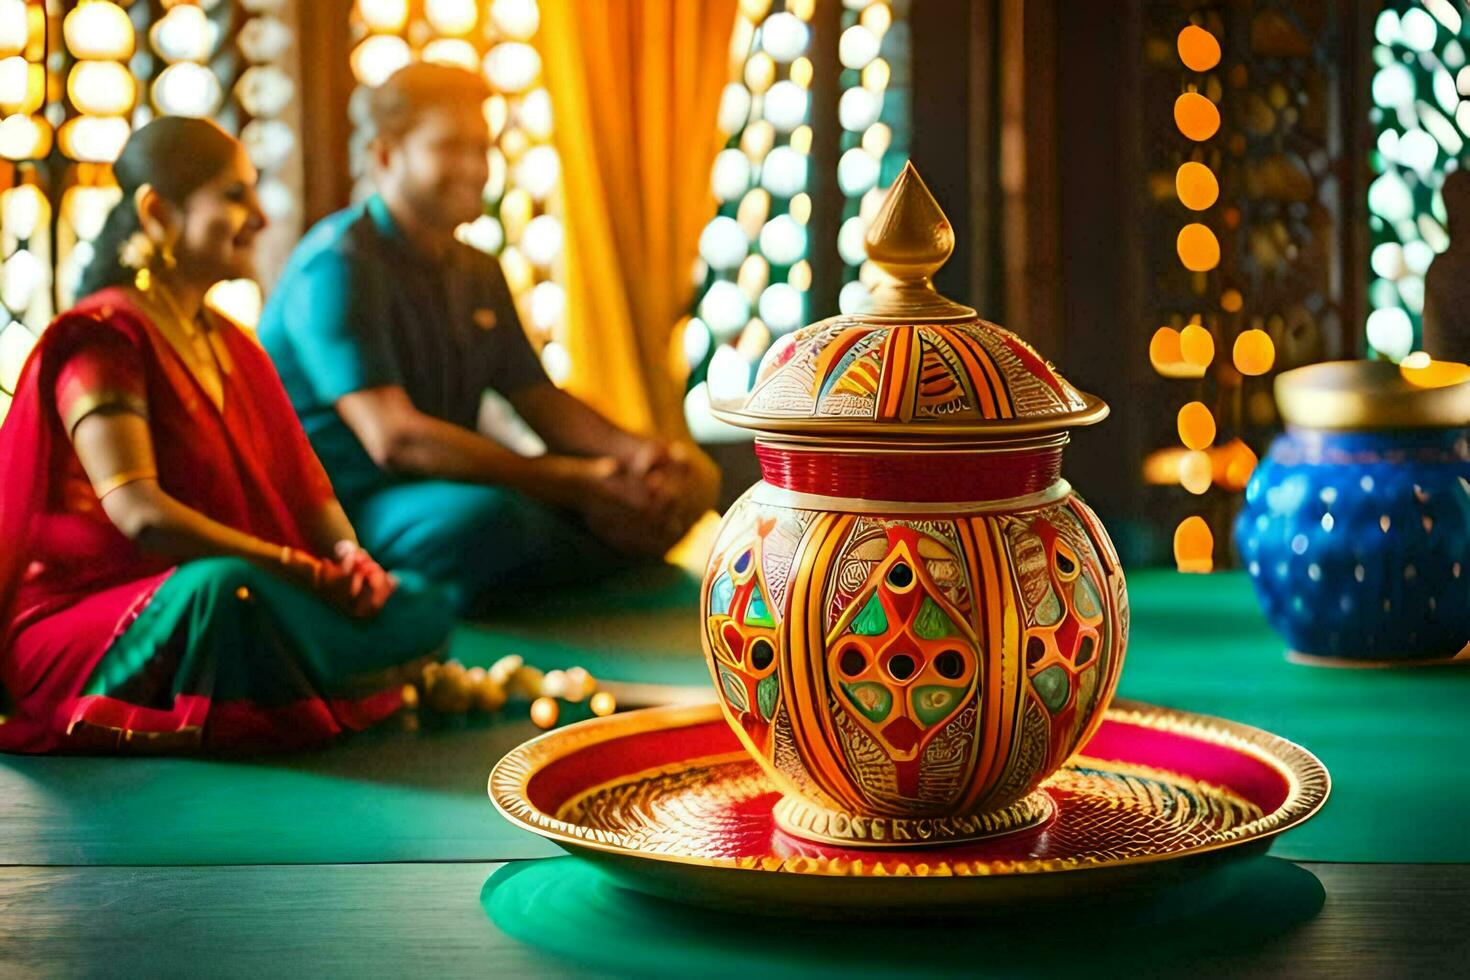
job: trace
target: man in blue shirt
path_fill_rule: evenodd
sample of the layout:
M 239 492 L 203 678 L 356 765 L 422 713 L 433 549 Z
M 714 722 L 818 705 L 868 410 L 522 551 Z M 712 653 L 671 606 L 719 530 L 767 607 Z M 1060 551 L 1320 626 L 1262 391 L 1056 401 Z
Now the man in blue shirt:
M 490 93 L 476 74 L 442 65 L 406 66 L 370 93 L 369 114 L 376 133 L 369 148 L 377 194 L 316 224 L 296 247 L 263 313 L 259 335 L 365 547 L 387 566 L 413 568 L 451 587 L 462 610 L 471 610 L 500 591 L 567 582 L 604 572 L 625 559 L 662 554 L 713 502 L 717 477 L 711 463 L 693 447 L 645 438 L 623 430 L 550 382 L 526 338 L 497 260 L 456 240 L 455 228 L 481 215 L 490 139 L 481 106 Z M 521 457 L 477 431 L 482 396 L 488 387 L 503 395 L 549 447 L 543 456 Z

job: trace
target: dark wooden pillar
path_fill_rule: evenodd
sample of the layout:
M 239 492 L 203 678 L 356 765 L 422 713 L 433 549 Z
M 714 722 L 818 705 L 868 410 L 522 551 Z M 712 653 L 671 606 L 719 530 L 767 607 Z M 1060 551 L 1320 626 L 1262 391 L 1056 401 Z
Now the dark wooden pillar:
M 974 264 L 978 246 L 995 224 L 990 210 L 988 148 L 973 144 L 982 127 L 976 127 L 973 73 L 996 63 L 987 53 L 973 48 L 976 30 L 992 18 L 994 3 L 990 0 L 919 0 L 908 5 L 911 46 L 911 159 L 946 212 L 956 232 L 956 248 L 951 260 L 936 278 L 936 287 L 950 296 L 988 312 L 995 298 L 984 293 L 988 283 L 980 282 Z
M 1343 358 L 1363 357 L 1366 353 L 1365 327 L 1367 312 L 1368 264 L 1371 247 L 1366 189 L 1371 180 L 1370 155 L 1374 149 L 1373 127 L 1369 121 L 1371 77 L 1376 69 L 1372 59 L 1373 29 L 1380 5 L 1347 0 L 1336 0 L 1341 58 L 1332 115 L 1338 123 L 1333 132 L 1335 140 L 1328 148 L 1329 153 L 1340 161 L 1335 209 L 1337 232 L 1335 294 L 1340 297 L 1343 335 L 1335 341 L 1328 337 L 1328 356 Z
M 295 5 L 299 31 L 300 83 L 303 153 L 303 219 L 306 227 L 349 202 L 352 183 L 348 162 L 348 150 L 352 129 L 347 106 L 354 84 L 349 65 L 352 42 L 350 23 L 352 0 L 297 0 Z
M 836 189 L 835 182 L 842 132 L 838 119 L 839 79 L 842 70 L 837 57 L 843 7 L 837 1 L 816 4 L 811 24 L 812 38 L 808 50 L 813 66 L 810 115 L 813 139 L 809 162 L 809 186 L 815 191 L 808 231 L 809 260 L 812 269 L 811 286 L 808 296 L 808 319 L 812 321 L 837 314 L 839 293 L 843 279 L 843 264 L 837 249 L 837 234 L 842 221 L 843 199 Z
M 1145 205 L 1141 129 L 1141 11 L 1134 0 L 1104 3 L 1065 4 L 1056 24 L 1057 157 L 1059 164 L 1055 219 L 1058 237 L 1058 347 L 1052 353 L 1065 376 L 1077 386 L 1103 398 L 1113 408 L 1110 417 L 1094 429 L 1074 431 L 1065 472 L 1112 529 L 1121 548 L 1141 550 L 1124 529 L 1146 521 L 1140 474 L 1153 415 L 1169 409 L 1150 403 L 1156 382 L 1146 351 L 1153 327 L 1140 313 L 1144 297 L 1143 226 L 1136 216 Z

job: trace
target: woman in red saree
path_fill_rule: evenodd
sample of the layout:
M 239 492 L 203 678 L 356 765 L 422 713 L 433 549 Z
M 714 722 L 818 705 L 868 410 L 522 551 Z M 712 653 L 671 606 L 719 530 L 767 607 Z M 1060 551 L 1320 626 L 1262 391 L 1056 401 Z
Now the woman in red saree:
M 79 292 L 88 297 L 46 329 L 23 369 L 0 439 L 0 682 L 7 702 L 0 710 L 0 750 L 29 752 L 259 749 L 312 743 L 374 723 L 399 709 L 401 684 L 435 653 L 453 624 L 447 601 L 414 576 L 390 577 L 360 547 L 263 351 L 238 327 L 204 307 L 203 295 L 216 281 L 252 275 L 251 246 L 264 221 L 254 189 L 255 172 L 237 141 L 208 121 L 162 117 L 135 132 L 114 168 L 124 196 L 109 218 Z

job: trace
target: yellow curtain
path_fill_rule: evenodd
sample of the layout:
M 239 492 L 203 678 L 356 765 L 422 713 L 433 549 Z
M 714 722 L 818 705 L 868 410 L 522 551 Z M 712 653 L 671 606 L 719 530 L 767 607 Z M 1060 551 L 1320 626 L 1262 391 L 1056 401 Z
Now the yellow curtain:
M 568 388 L 617 422 L 636 431 L 674 437 L 686 434 L 682 409 L 684 377 L 681 361 L 673 356 L 677 330 L 693 299 L 692 271 L 702 228 L 714 211 L 709 176 L 714 156 L 723 143 L 716 124 L 720 94 L 728 78 L 728 52 L 737 0 L 541 0 L 539 44 L 554 113 L 555 139 L 562 163 L 566 234 L 567 342 L 572 368 Z

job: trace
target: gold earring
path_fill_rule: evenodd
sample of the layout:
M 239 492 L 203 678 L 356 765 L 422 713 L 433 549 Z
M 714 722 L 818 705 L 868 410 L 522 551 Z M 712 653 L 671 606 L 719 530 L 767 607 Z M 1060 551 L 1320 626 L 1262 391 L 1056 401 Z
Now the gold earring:
M 151 268 L 156 254 L 156 248 L 150 236 L 140 229 L 131 234 L 119 248 L 119 262 L 123 267 L 135 270 L 134 285 L 139 291 L 147 291 L 151 285 Z

